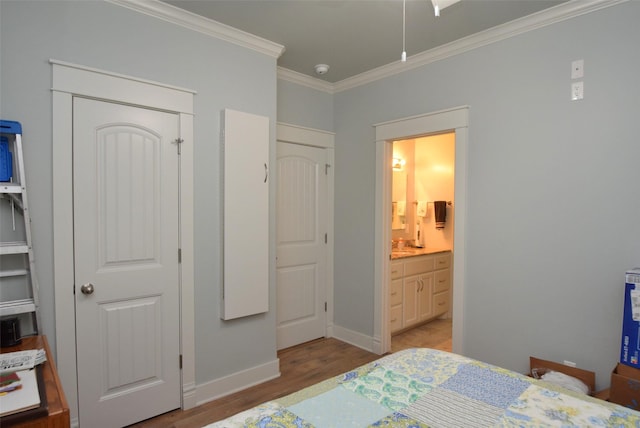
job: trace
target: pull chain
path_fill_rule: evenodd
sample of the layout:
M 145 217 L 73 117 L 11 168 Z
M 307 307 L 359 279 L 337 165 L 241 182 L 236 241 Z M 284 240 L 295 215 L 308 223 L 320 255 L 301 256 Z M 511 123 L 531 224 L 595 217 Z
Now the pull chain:
M 401 62 L 406 62 L 406 51 L 405 47 L 406 31 L 406 0 L 403 0 L 403 49 L 401 57 Z

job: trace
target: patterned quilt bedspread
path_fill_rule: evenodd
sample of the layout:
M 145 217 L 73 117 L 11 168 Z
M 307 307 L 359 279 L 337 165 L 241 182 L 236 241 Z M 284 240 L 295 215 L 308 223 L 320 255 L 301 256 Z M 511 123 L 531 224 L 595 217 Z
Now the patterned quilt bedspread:
M 211 424 L 208 428 L 231 427 L 380 427 L 386 426 L 403 427 L 584 427 L 640 427 L 640 412 L 583 395 L 504 369 L 458 355 L 437 350 L 421 349 L 410 349 L 389 355 L 352 371 L 243 412 L 222 421 Z

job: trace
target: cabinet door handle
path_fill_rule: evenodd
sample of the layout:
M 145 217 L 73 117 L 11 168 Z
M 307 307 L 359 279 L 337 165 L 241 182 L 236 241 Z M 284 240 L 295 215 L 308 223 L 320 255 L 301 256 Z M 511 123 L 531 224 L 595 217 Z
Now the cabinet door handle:
M 267 181 L 268 175 L 268 168 L 266 163 L 264 163 L 265 173 L 264 183 L 268 182 Z

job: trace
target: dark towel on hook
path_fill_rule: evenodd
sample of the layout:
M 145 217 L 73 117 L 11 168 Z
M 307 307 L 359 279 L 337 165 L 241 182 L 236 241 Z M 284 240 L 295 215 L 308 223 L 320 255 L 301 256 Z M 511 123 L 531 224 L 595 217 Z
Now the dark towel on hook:
M 444 229 L 445 225 L 446 217 L 446 208 L 447 204 L 446 201 L 434 201 L 435 221 L 435 229 Z

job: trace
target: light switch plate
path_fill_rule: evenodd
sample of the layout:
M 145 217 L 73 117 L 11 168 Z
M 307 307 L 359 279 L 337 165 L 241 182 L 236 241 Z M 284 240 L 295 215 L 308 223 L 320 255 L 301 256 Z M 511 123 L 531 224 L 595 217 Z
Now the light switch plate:
M 584 77 L 584 61 L 585 60 L 582 59 L 578 60 L 572 61 L 571 66 L 571 77 L 572 79 L 576 79 Z

